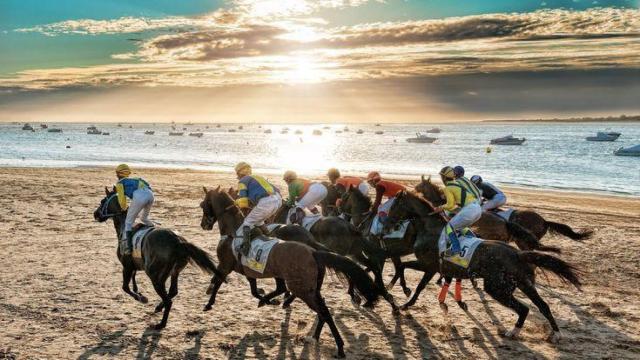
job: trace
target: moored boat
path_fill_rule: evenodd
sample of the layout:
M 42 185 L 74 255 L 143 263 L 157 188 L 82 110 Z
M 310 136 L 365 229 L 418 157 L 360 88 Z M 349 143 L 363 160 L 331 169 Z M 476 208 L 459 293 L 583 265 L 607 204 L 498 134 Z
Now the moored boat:
M 616 140 L 620 137 L 621 133 L 617 132 L 607 132 L 599 131 L 601 132 L 597 132 L 596 136 L 592 136 L 586 137 L 587 142 L 588 141 L 605 142 L 611 142 Z
M 46 124 L 40 124 L 40 127 L 43 129 L 47 129 L 48 127 L 48 125 Z
M 169 132 L 169 136 L 181 136 L 185 133 L 183 132 Z
M 626 148 L 622 147 L 614 151 L 614 154 L 618 156 L 640 156 L 640 143 L 639 145 L 631 146 Z
M 32 126 L 30 124 L 26 123 L 25 123 L 22 128 L 22 130 L 32 131 L 34 130 Z
M 418 133 L 416 133 L 416 137 L 412 138 L 407 138 L 406 141 L 412 143 L 432 143 L 437 140 L 437 138 L 428 136 L 424 134 Z
M 188 136 L 197 137 L 199 138 L 203 136 L 203 133 L 201 132 L 192 132 L 188 134 L 190 135 Z
M 56 128 L 49 128 L 47 131 L 47 132 L 52 133 L 62 133 L 63 131 L 62 129 Z
M 315 130 L 313 130 L 312 135 L 314 135 L 318 136 L 322 135 L 322 131 L 317 129 Z
M 426 131 L 426 133 L 440 133 L 442 129 L 435 127 L 433 128 L 432 128 Z
M 89 130 L 88 129 L 87 134 L 94 135 L 101 135 L 102 133 L 103 132 L 97 129 L 98 128 L 92 127 L 94 128 Z
M 377 135 L 381 135 L 385 133 L 382 131 L 375 131 L 376 136 Z
M 147 135 L 154 135 L 155 133 L 156 132 L 152 130 L 148 130 L 147 132 L 146 130 L 144 134 Z
M 490 144 L 499 145 L 521 145 L 527 140 L 524 138 L 517 138 L 512 136 L 514 135 L 510 135 L 490 140 Z

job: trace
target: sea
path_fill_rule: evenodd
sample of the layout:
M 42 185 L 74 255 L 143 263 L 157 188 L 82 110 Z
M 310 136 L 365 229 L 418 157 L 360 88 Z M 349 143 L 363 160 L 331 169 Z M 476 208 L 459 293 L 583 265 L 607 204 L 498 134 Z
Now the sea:
M 640 144 L 640 122 L 475 122 L 470 123 L 421 124 L 164 124 L 47 123 L 48 127 L 62 129 L 57 133 L 42 129 L 39 123 L 31 123 L 35 131 L 22 130 L 22 124 L 10 123 L 0 124 L 0 167 L 68 167 L 111 166 L 125 162 L 135 167 L 182 168 L 231 172 L 235 163 L 245 161 L 252 164 L 255 172 L 276 175 L 290 169 L 307 176 L 323 176 L 329 167 L 338 167 L 343 174 L 362 176 L 373 170 L 379 171 L 384 177 L 416 179 L 421 175 L 436 175 L 444 165 L 463 165 L 467 176 L 478 174 L 488 181 L 497 184 L 548 189 L 611 194 L 640 197 L 640 157 L 614 156 L 617 148 Z M 584 138 L 604 129 L 623 133 L 616 142 L 589 142 Z M 430 135 L 438 138 L 433 144 L 411 143 L 406 140 L 435 127 L 441 129 L 440 133 Z M 489 145 L 489 140 L 506 135 L 527 138 L 522 146 Z M 90 135 L 86 129 L 93 125 L 109 135 Z M 191 132 L 202 132 L 202 137 L 188 136 Z M 169 136 L 171 131 L 185 133 L 181 136 Z M 154 131 L 153 136 L 144 133 Z

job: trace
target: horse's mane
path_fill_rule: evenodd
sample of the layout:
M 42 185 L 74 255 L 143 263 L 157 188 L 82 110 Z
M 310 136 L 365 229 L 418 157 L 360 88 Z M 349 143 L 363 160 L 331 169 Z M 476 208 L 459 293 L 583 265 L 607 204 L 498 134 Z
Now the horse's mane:
M 404 192 L 406 193 L 404 194 L 409 195 L 415 198 L 424 204 L 429 207 L 430 211 L 434 211 L 435 207 L 430 201 L 425 198 L 419 193 L 415 191 L 411 190 L 408 190 Z
M 371 204 L 371 198 L 361 193 L 359 189 L 351 187 L 353 188 L 347 190 L 350 190 L 352 194 L 363 201 L 366 201 L 370 206 Z

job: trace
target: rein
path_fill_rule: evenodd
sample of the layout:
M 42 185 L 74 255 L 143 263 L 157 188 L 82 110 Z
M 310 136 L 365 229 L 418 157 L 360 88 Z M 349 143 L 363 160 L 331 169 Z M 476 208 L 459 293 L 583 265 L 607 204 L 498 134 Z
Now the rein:
M 103 204 L 101 207 L 100 212 L 100 216 L 103 218 L 111 218 L 117 216 L 118 216 L 124 213 L 125 212 L 121 210 L 120 212 L 114 213 L 108 213 L 108 209 L 110 202 L 114 199 L 112 198 L 117 197 L 117 193 L 113 193 L 115 194 L 111 194 Z

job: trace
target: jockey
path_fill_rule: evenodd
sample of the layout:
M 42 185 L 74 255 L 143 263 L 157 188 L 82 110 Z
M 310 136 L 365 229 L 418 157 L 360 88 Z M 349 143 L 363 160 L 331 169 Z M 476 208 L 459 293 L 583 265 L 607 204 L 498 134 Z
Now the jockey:
M 457 179 L 464 176 L 465 172 L 464 168 L 462 166 L 458 165 L 453 168 L 453 169 L 456 180 Z
M 479 175 L 473 175 L 470 180 L 481 190 L 483 199 L 486 199 L 482 206 L 482 211 L 488 211 L 496 209 L 505 204 L 507 200 L 505 194 L 498 188 L 492 184 L 483 180 Z
M 346 176 L 342 177 L 338 169 L 332 168 L 327 171 L 327 176 L 332 184 L 335 185 L 338 190 L 338 193 L 341 194 L 348 190 L 351 187 L 357 188 L 363 195 L 368 196 L 369 191 L 369 187 L 367 183 L 361 179 L 357 177 L 351 176 Z
M 288 185 L 289 196 L 287 203 L 292 209 L 295 205 L 295 210 L 290 219 L 292 223 L 301 223 L 304 216 L 304 210 L 305 208 L 313 212 L 317 212 L 316 206 L 327 196 L 328 192 L 326 187 L 320 183 L 310 181 L 303 178 L 299 178 L 295 172 L 288 169 L 283 175 L 283 179 Z
M 446 203 L 443 205 L 434 209 L 434 211 L 439 212 L 445 210 L 450 212 L 459 207 L 459 211 L 449 221 L 443 230 L 440 237 L 440 244 L 446 244 L 447 239 L 450 241 L 451 245 L 445 255 L 449 257 L 460 253 L 460 244 L 456 232 L 458 230 L 462 230 L 474 224 L 482 216 L 482 211 L 479 202 L 481 198 L 480 190 L 471 182 L 463 176 L 456 180 L 454 171 L 451 167 L 447 166 L 440 171 L 441 178 L 445 186 L 444 192 L 446 197 Z
M 238 187 L 238 197 L 235 202 L 238 207 L 245 213 L 251 209 L 244 219 L 243 223 L 236 231 L 236 237 L 242 236 L 243 242 L 241 249 L 242 253 L 247 256 L 250 249 L 250 245 L 251 241 L 250 236 L 251 229 L 256 226 L 260 226 L 264 224 L 265 220 L 274 215 L 282 204 L 282 199 L 278 189 L 261 176 L 253 175 L 251 166 L 245 162 L 240 162 L 234 167 L 239 180 Z
M 154 201 L 154 194 L 148 182 L 141 178 L 128 177 L 131 175 L 131 168 L 126 164 L 121 164 L 116 167 L 116 173 L 118 180 L 115 187 L 119 204 L 122 210 L 127 210 L 124 230 L 120 240 L 121 252 L 125 257 L 132 254 L 132 231 L 133 225 L 138 215 L 141 214 L 141 222 L 148 226 L 154 226 L 153 222 L 149 220 L 149 214 Z M 131 203 L 127 209 L 127 198 L 131 198 Z
M 376 214 L 377 222 L 380 223 L 384 222 L 388 212 L 397 194 L 406 189 L 403 185 L 393 182 L 385 180 L 382 180 L 381 175 L 376 171 L 372 171 L 367 176 L 367 181 L 370 186 L 374 187 L 376 191 L 376 195 L 374 203 L 372 204 L 371 213 Z M 373 235 L 379 235 L 382 229 L 382 226 L 372 225 L 371 231 Z M 387 201 L 381 205 L 383 196 L 387 198 Z M 375 217 L 374 219 L 374 225 L 376 222 Z

